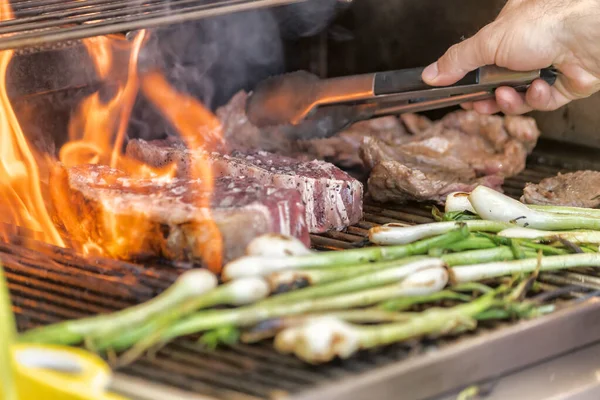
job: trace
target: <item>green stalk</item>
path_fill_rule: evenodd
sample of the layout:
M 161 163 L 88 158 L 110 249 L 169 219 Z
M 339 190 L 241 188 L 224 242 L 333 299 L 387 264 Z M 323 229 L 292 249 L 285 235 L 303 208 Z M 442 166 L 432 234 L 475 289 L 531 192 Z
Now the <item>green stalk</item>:
M 456 266 L 477 264 L 486 262 L 510 260 L 514 259 L 514 255 L 511 249 L 506 246 L 501 246 L 495 248 L 458 253 L 447 254 L 442 256 L 441 259 L 445 261 L 447 265 L 452 267 Z M 535 251 L 526 250 L 525 253 L 527 257 L 536 257 L 537 255 Z
M 456 283 L 476 281 L 521 273 L 527 273 L 534 272 L 539 267 L 540 271 L 549 271 L 580 267 L 600 267 L 600 253 L 584 253 L 556 256 L 548 256 L 542 257 L 539 261 L 537 258 L 514 261 L 499 262 L 458 267 L 453 268 L 453 277 Z
M 231 262 L 224 267 L 222 276 L 225 281 L 249 276 L 265 276 L 278 271 L 304 269 L 321 268 L 344 265 L 353 265 L 379 261 L 393 260 L 415 255 L 426 254 L 431 248 L 443 247 L 468 237 L 469 229 L 464 225 L 457 229 L 455 224 L 454 229 L 443 235 L 405 245 L 373 247 L 341 251 L 315 253 L 311 255 L 286 257 L 279 258 L 246 256 Z
M 23 342 L 34 343 L 47 343 L 67 345 L 79 344 L 87 338 L 110 336 L 146 322 L 159 315 L 170 312 L 193 297 L 200 297 L 204 295 L 211 296 L 209 291 L 217 286 L 217 281 L 213 274 L 204 270 L 193 270 L 185 273 L 172 285 L 165 291 L 158 296 L 144 303 L 111 314 L 99 315 L 83 319 L 67 321 L 30 330 L 20 335 L 19 340 Z
M 313 299 L 332 296 L 382 286 L 400 281 L 413 273 L 430 268 L 440 268 L 445 265 L 442 260 L 433 258 L 427 258 L 422 260 L 417 261 L 407 264 L 402 264 L 397 267 L 388 268 L 377 270 L 372 270 L 364 274 L 349 278 L 317 286 L 313 286 L 298 290 L 274 296 L 264 300 L 261 304 L 286 303 L 298 301 L 306 299 Z
M 562 239 L 567 240 L 570 242 L 579 244 L 581 243 L 596 244 L 600 244 L 600 232 L 596 231 L 548 231 L 525 228 L 510 228 L 498 233 L 499 236 L 518 239 L 542 240 L 547 239 L 551 240 L 554 239 Z
M 445 286 L 447 275 L 444 270 L 430 269 L 415 273 L 400 283 L 385 286 L 331 297 L 316 299 L 308 299 L 292 303 L 269 303 L 259 302 L 254 305 L 227 310 L 209 310 L 196 313 L 183 320 L 178 321 L 162 332 L 160 341 L 165 342 L 178 337 L 215 329 L 222 326 L 233 326 L 242 327 L 251 326 L 265 320 L 308 313 L 341 310 L 374 305 L 387 300 L 401 296 L 420 295 L 437 292 Z M 98 343 L 98 350 L 112 349 L 119 352 L 136 344 L 143 338 L 153 334 L 157 327 L 151 323 L 139 328 L 135 328 L 124 332 L 117 340 Z
M 369 229 L 369 240 L 373 243 L 379 245 L 403 245 L 430 237 L 438 236 L 453 230 L 459 225 L 466 225 L 471 232 L 478 232 L 482 231 L 489 232 L 498 232 L 511 227 L 511 225 L 506 223 L 480 220 L 469 220 L 458 222 L 439 222 L 410 226 L 394 226 L 394 224 L 390 224 Z
M 600 218 L 600 209 L 596 209 L 573 207 L 558 206 L 538 205 L 528 205 L 528 207 L 534 210 L 546 212 L 551 213 L 571 215 L 576 216 L 591 217 Z
M 203 309 L 220 305 L 226 305 L 239 306 L 254 303 L 267 297 L 270 293 L 267 283 L 261 278 L 250 277 L 237 280 L 220 286 L 201 296 L 187 300 L 180 304 L 175 308 L 157 316 L 152 320 L 156 328 L 156 335 L 159 335 L 162 330 L 176 321 L 186 317 L 194 312 Z M 95 335 L 87 338 L 86 343 L 90 349 L 95 350 L 95 343 L 99 341 L 112 340 L 120 336 L 121 332 L 116 332 L 112 334 Z M 147 338 L 143 340 L 151 341 L 153 338 Z
M 402 259 L 389 261 L 371 263 L 367 263 L 337 268 L 310 269 L 276 272 L 266 277 L 274 293 L 281 292 L 281 289 L 292 286 L 297 283 L 302 283 L 306 285 L 313 286 L 354 277 L 366 273 L 408 264 L 428 257 L 422 256 L 415 256 Z
M 464 240 L 457 242 L 446 247 L 447 250 L 454 252 L 461 252 L 467 250 L 474 250 L 487 249 L 497 247 L 497 244 L 492 241 L 491 239 L 484 237 L 471 236 Z
M 18 391 L 16 385 L 15 372 L 13 369 L 12 347 L 16 336 L 16 326 L 14 316 L 12 310 L 9 292 L 2 265 L 0 263 L 0 357 L 0 382 L 3 382 L 0 386 L 0 393 L 3 399 L 10 400 L 18 400 Z
M 317 314 L 310 314 L 266 320 L 260 323 L 248 330 L 242 333 L 241 340 L 244 343 L 254 343 L 275 337 L 278 332 L 284 329 L 300 326 L 313 320 L 324 318 L 333 318 L 352 323 L 361 324 L 369 324 L 399 322 L 405 322 L 419 314 L 413 313 L 390 312 L 374 308 L 363 309 L 336 311 Z
M 320 363 L 330 361 L 336 357 L 347 358 L 361 349 L 367 349 L 404 341 L 414 338 L 429 335 L 437 335 L 476 328 L 475 316 L 496 305 L 500 302 L 495 298 L 497 292 L 491 292 L 467 304 L 455 306 L 449 309 L 430 309 L 410 319 L 406 322 L 373 326 L 358 326 L 349 324 L 333 319 L 318 320 L 300 327 L 284 330 L 277 335 L 275 342 L 276 349 L 283 353 L 293 353 L 298 357 L 310 363 Z
M 450 290 L 445 290 L 425 296 L 419 296 L 400 298 L 387 301 L 379 305 L 378 307 L 386 311 L 404 311 L 416 305 L 429 303 L 446 300 L 455 300 L 465 302 L 472 300 L 471 296 L 457 293 Z
M 423 256 L 416 256 L 398 260 L 363 264 L 352 266 L 347 266 L 342 268 L 308 269 L 278 272 L 273 274 L 267 278 L 272 288 L 276 288 L 284 286 L 292 286 L 296 282 L 303 282 L 308 285 L 313 286 L 351 278 L 364 274 L 403 265 L 427 258 Z M 514 259 L 511 249 L 505 246 L 501 246 L 493 248 L 480 250 L 475 250 L 458 253 L 445 254 L 440 257 L 448 266 L 470 265 L 488 262 L 509 260 Z M 537 257 L 536 251 L 526 249 L 525 253 L 527 257 Z
M 518 201 L 484 186 L 479 186 L 469 194 L 469 201 L 477 213 L 484 219 L 490 221 L 495 221 L 501 223 L 509 223 L 524 227 L 546 230 L 573 230 L 577 229 L 586 230 L 600 230 L 600 218 L 594 217 L 575 215 L 551 213 L 532 209 Z

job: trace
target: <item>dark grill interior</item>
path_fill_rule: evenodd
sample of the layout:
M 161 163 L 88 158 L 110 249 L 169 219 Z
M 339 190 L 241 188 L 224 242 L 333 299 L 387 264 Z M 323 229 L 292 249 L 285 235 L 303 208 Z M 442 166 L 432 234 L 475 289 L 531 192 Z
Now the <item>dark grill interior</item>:
M 204 348 L 192 338 L 180 339 L 118 372 L 221 399 L 273 398 L 283 394 L 297 394 L 321 385 L 357 375 L 375 368 L 418 356 L 426 351 L 493 330 L 498 330 L 510 323 L 481 324 L 477 331 L 462 336 L 458 339 L 429 340 L 395 345 L 376 351 L 366 352 L 347 361 L 340 361 L 317 367 L 309 366 L 294 358 L 277 354 L 268 342 L 256 345 L 239 345 L 214 351 Z M 165 289 L 184 269 L 170 264 L 138 265 L 107 259 L 87 259 L 67 250 L 29 241 L 24 233 L 15 237 L 12 244 L 0 243 L 0 257 L 5 267 L 20 330 L 58 321 L 117 310 L 148 299 Z M 417 205 L 389 206 L 366 204 L 364 221 L 343 231 L 313 237 L 314 248 L 328 250 L 347 248 L 364 241 L 369 227 L 391 222 L 410 224 L 432 222 L 429 208 Z M 600 275 L 590 269 L 557 273 L 544 273 L 540 278 L 540 286 L 547 301 L 572 301 L 600 290 Z M 543 178 L 581 165 L 573 164 L 560 167 L 557 160 L 541 146 L 530 160 L 527 170 L 517 177 L 507 181 L 505 188 L 507 193 L 517 198 L 526 182 L 536 182 Z M 576 163 L 583 159 L 579 157 L 570 159 Z

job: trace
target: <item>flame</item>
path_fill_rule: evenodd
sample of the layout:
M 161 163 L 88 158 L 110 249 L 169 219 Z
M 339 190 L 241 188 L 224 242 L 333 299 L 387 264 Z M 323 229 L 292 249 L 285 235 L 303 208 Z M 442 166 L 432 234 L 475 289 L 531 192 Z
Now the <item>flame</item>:
M 31 230 L 35 239 L 41 240 L 55 245 L 64 247 L 64 243 L 52 221 L 45 205 L 41 186 L 40 173 L 34 154 L 30 148 L 12 107 L 7 92 L 6 83 L 8 66 L 14 51 L 0 51 L 0 58 L 0 218 L 3 222 Z M 0 8 L 0 20 L 12 19 L 12 11 L 8 1 L 2 1 Z M 10 240 L 8 230 L 0 224 L 0 236 L 5 240 Z
M 176 175 L 176 163 L 163 168 L 154 168 L 123 155 L 123 145 L 133 106 L 141 88 L 146 95 L 180 133 L 189 149 L 200 149 L 188 180 L 190 185 L 198 185 L 200 189 L 195 204 L 198 214 L 186 229 L 193 229 L 193 254 L 201 256 L 204 262 L 214 271 L 220 270 L 222 259 L 222 240 L 220 232 L 210 213 L 210 200 L 213 189 L 213 176 L 208 152 L 223 144 L 222 129 L 219 120 L 198 101 L 174 90 L 160 73 L 154 72 L 139 76 L 138 69 L 139 54 L 148 35 L 146 31 L 139 31 L 132 41 L 116 35 L 85 39 L 84 43 L 93 61 L 98 76 L 109 83 L 83 101 L 72 117 L 68 127 L 69 141 L 59 150 L 60 165 L 49 157 L 40 157 L 32 151 L 20 127 L 7 95 L 6 84 L 7 70 L 13 51 L 0 51 L 0 197 L 0 221 L 12 226 L 24 227 L 34 232 L 35 238 L 62 247 L 66 246 L 51 217 L 55 216 L 69 236 L 77 241 L 72 244 L 88 255 L 123 255 L 143 252 L 148 243 L 155 244 L 154 235 L 161 235 L 153 221 L 149 221 L 142 210 L 131 215 L 117 215 L 113 212 L 79 215 L 72 205 L 74 198 L 69 186 L 68 169 L 86 164 L 99 164 L 111 166 L 120 178 L 128 179 L 128 185 L 143 185 L 149 179 L 170 182 Z M 46 192 L 42 190 L 40 175 L 42 168 L 55 180 Z M 8 1 L 2 0 L 0 19 L 13 18 Z M 0 239 L 9 240 L 9 231 L 0 223 Z M 50 195 L 53 205 L 51 214 L 46 207 L 44 195 Z
M 166 80 L 162 74 L 154 71 L 145 74 L 141 80 L 141 86 L 144 94 L 163 114 L 167 119 L 178 131 L 189 149 L 194 152 L 194 161 L 191 172 L 191 178 L 200 182 L 204 191 L 212 195 L 214 180 L 208 153 L 223 144 L 222 126 L 219 120 L 196 99 L 176 91 Z M 203 259 L 211 269 L 215 270 L 219 269 L 222 261 L 222 236 L 214 220 L 209 216 L 202 225 L 202 239 L 197 243 Z M 198 196 L 195 200 L 196 206 L 201 209 L 210 210 L 210 196 Z

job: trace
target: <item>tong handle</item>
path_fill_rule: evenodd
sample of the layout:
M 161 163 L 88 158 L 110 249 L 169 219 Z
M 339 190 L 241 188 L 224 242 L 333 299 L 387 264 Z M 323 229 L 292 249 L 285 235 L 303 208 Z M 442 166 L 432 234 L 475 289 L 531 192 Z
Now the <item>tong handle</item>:
M 423 82 L 421 77 L 425 67 L 419 67 L 417 68 L 380 72 L 375 74 L 374 81 L 374 93 L 376 96 L 431 89 L 433 87 Z M 450 86 L 457 86 L 477 84 L 477 80 L 478 70 L 469 73 L 460 81 Z
M 556 71 L 550 68 L 534 71 L 518 72 L 495 66 L 485 66 L 469 73 L 462 79 L 458 82 L 444 88 L 449 88 L 473 85 L 508 85 L 519 86 L 523 84 L 527 84 L 538 78 L 543 79 L 551 85 L 553 85 L 556 79 Z M 409 69 L 391 71 L 376 73 L 374 79 L 374 93 L 376 96 L 385 95 L 389 95 L 406 92 L 421 91 L 435 88 L 426 84 L 421 77 L 424 67 Z

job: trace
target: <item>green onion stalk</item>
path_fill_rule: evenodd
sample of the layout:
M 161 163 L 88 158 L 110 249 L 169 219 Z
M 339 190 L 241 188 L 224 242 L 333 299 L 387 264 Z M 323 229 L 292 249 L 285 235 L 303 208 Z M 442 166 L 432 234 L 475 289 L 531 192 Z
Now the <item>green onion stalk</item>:
M 418 313 L 413 313 L 391 312 L 375 308 L 367 308 L 352 310 L 332 311 L 324 313 L 314 314 L 309 314 L 272 319 L 261 322 L 247 330 L 241 332 L 239 338 L 244 343 L 254 343 L 275 337 L 277 333 L 288 328 L 300 326 L 314 320 L 324 318 L 335 318 L 347 322 L 359 324 L 370 324 L 400 322 L 406 322 L 415 316 Z
M 391 268 L 396 268 L 416 261 L 425 259 L 425 256 L 415 256 L 398 260 L 361 264 L 340 268 L 306 269 L 277 272 L 273 273 L 266 277 L 271 287 L 272 292 L 278 292 L 287 291 L 288 288 L 296 286 L 314 286 L 346 279 L 381 270 Z M 446 254 L 439 257 L 445 264 L 451 267 L 455 266 L 476 264 L 488 262 L 510 260 L 514 259 L 514 254 L 508 246 L 499 246 L 494 248 Z M 538 255 L 534 250 L 524 249 L 526 257 L 534 258 Z
M 469 198 L 470 194 L 462 192 L 457 192 L 448 195 L 445 204 L 445 214 L 455 215 L 459 215 L 462 213 L 474 217 L 477 213 Z M 529 209 L 546 213 L 596 218 L 600 218 L 600 209 L 596 209 L 576 207 L 555 206 L 545 205 L 526 205 Z M 444 218 L 443 215 L 438 218 Z
M 466 238 L 469 234 L 469 228 L 464 225 L 453 224 L 451 229 L 447 230 L 444 235 L 405 245 L 373 247 L 333 252 L 323 252 L 300 256 L 278 257 L 245 256 L 231 262 L 224 267 L 222 277 L 225 281 L 250 276 L 265 276 L 275 272 L 288 270 L 322 268 L 332 267 L 398 259 L 415 255 L 426 254 L 431 248 L 442 247 Z
M 270 319 L 303 314 L 339 310 L 346 310 L 354 308 L 371 306 L 394 298 L 406 296 L 419 296 L 437 292 L 443 289 L 448 281 L 448 272 L 443 268 L 431 268 L 411 274 L 399 283 L 359 291 L 325 298 L 307 299 L 290 303 L 268 302 L 270 303 L 259 302 L 248 306 L 226 310 L 208 310 L 195 313 L 185 319 L 178 321 L 161 332 L 160 338 L 155 338 L 156 343 L 168 341 L 177 337 L 208 331 L 224 326 L 232 326 L 243 327 L 252 326 L 262 321 Z M 158 328 L 151 322 L 140 328 L 130 329 L 119 337 L 98 344 L 97 350 L 111 349 L 117 351 L 125 350 L 139 343 L 143 338 L 153 335 Z M 139 354 L 139 347 L 133 350 Z
M 441 259 L 433 258 L 427 258 L 416 261 L 406 264 L 402 264 L 394 268 L 388 268 L 376 270 L 372 270 L 366 273 L 346 279 L 306 288 L 274 296 L 264 300 L 261 304 L 288 303 L 306 299 L 313 299 L 333 296 L 386 285 L 392 283 L 401 281 L 416 272 L 433 268 L 444 268 L 444 263 Z
M 13 368 L 12 346 L 15 340 L 16 334 L 16 326 L 14 316 L 11 305 L 10 297 L 2 266 L 0 263 L 0 357 L 0 393 L 3 399 L 10 400 L 18 400 L 18 394 L 16 385 L 15 372 Z
M 544 230 L 573 230 L 577 229 L 588 230 L 600 230 L 600 218 L 596 216 L 574 215 L 553 213 L 530 208 L 526 205 L 494 190 L 483 186 L 478 186 L 469 196 L 469 200 L 478 215 L 483 219 L 492 222 L 512 224 L 518 226 Z
M 582 254 L 574 254 L 536 258 L 532 258 L 514 261 L 497 262 L 458 267 L 452 268 L 452 275 L 454 282 L 459 283 L 477 281 L 523 273 L 530 273 L 535 271 L 539 268 L 540 271 L 550 271 L 581 267 L 600 267 L 600 253 L 584 253 Z
M 148 302 L 113 313 L 76 320 L 71 320 L 30 330 L 20 335 L 19 341 L 29 343 L 46 343 L 66 345 L 78 344 L 89 338 L 93 338 L 113 335 L 142 324 L 162 314 L 170 313 L 182 304 L 193 298 L 199 298 L 216 287 L 218 283 L 216 277 L 208 271 L 199 269 L 188 271 L 180 276 L 174 284 L 158 296 Z
M 472 232 L 490 232 L 495 233 L 511 227 L 510 224 L 501 222 L 478 220 L 469 220 L 457 222 L 450 221 L 446 222 L 436 222 L 425 224 L 409 226 L 398 226 L 394 224 L 388 224 L 369 229 L 369 239 L 371 243 L 378 245 L 386 245 L 390 246 L 405 245 L 420 240 L 444 234 L 457 228 L 457 226 L 464 225 Z
M 498 236 L 510 238 L 525 239 L 537 240 L 560 239 L 566 240 L 573 243 L 582 244 L 600 244 L 600 231 L 549 231 L 525 228 L 509 228 L 498 233 Z
M 350 324 L 335 318 L 324 318 L 310 322 L 302 326 L 285 329 L 275 337 L 275 348 L 282 353 L 292 353 L 304 361 L 314 364 L 322 363 L 330 361 L 337 357 L 344 359 L 348 358 L 360 350 L 373 348 L 414 338 L 430 335 L 441 335 L 458 331 L 471 330 L 476 327 L 475 316 L 503 302 L 496 298 L 497 292 L 491 292 L 469 303 L 446 309 L 440 309 L 436 308 L 425 311 L 405 322 L 372 326 L 361 326 Z

